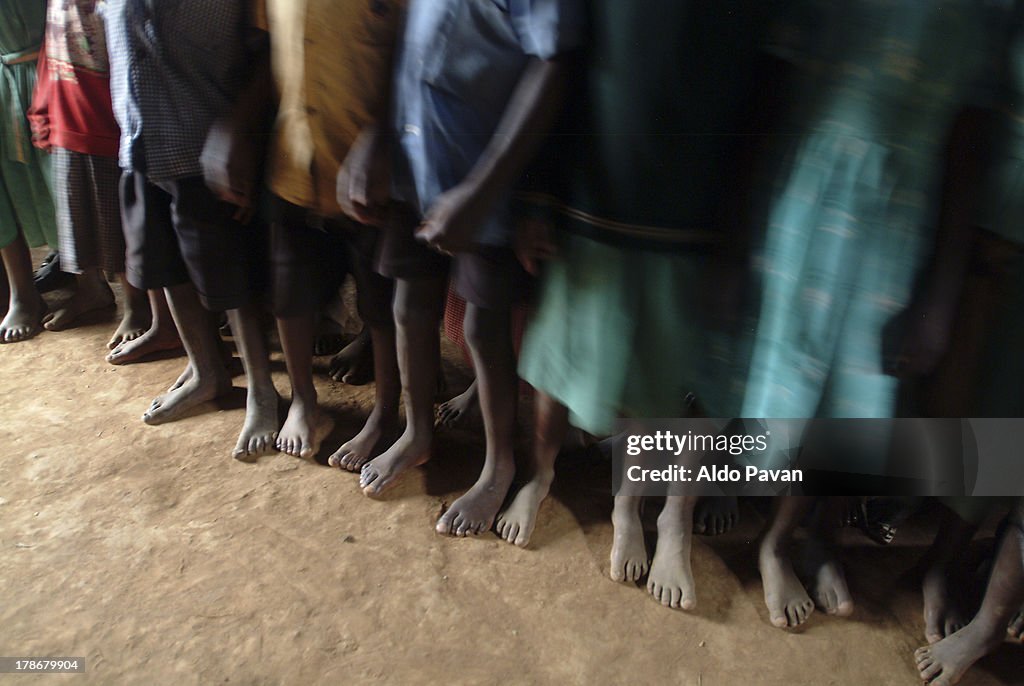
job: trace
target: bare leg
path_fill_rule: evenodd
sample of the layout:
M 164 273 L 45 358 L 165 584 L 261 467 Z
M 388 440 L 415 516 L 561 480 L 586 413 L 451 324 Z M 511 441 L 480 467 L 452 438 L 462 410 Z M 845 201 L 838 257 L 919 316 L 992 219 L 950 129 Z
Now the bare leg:
M 522 548 L 528 545 L 533 532 L 541 503 L 547 496 L 554 478 L 554 465 L 568 431 L 568 408 L 544 393 L 537 391 L 535 397 L 535 425 L 534 442 L 529 460 L 523 467 L 525 482 L 519 489 L 508 507 L 497 518 L 497 533 L 501 538 Z
M 247 385 L 246 417 L 243 428 L 232 454 L 233 458 L 245 461 L 252 461 L 273 449 L 278 430 L 278 405 L 280 400 L 271 378 L 269 355 L 257 308 L 251 304 L 241 308 L 228 311 L 227 315 L 245 369 Z M 223 365 L 218 340 L 213 352 L 213 363 Z
M 372 343 L 372 334 L 371 327 L 365 325 L 356 338 L 330 360 L 329 367 L 329 376 L 336 381 L 350 385 L 358 386 L 367 384 L 374 379 L 374 365 L 373 356 L 375 349 Z
M 124 312 L 121 322 L 108 343 L 108 349 L 112 350 L 122 343 L 133 341 L 145 334 L 152 324 L 152 315 L 149 301 L 146 292 L 136 288 L 129 283 L 125 274 L 121 272 L 118 276 L 118 280 L 122 287 L 125 298 L 123 305 Z
M 188 380 L 176 388 L 155 399 L 142 418 L 147 424 L 157 425 L 177 420 L 194 407 L 213 400 L 231 389 L 231 380 L 222 363 L 215 322 L 211 314 L 201 304 L 193 286 L 189 283 L 165 289 L 168 303 L 187 355 L 192 372 Z
M 314 457 L 319 451 L 321 445 L 333 426 L 333 421 L 320 411 L 312 373 L 313 342 L 315 330 L 315 315 L 311 312 L 306 314 L 277 320 L 279 334 L 292 388 L 292 398 L 287 418 L 277 438 L 276 447 L 285 453 L 306 459 Z
M 183 344 L 169 306 L 165 289 L 153 289 L 148 292 L 151 315 L 151 326 L 145 333 L 135 339 L 119 343 L 106 358 L 109 363 L 116 365 L 123 365 L 139 361 L 151 354 L 181 350 Z
M 433 436 L 433 409 L 440 366 L 440 347 L 439 328 L 443 309 L 447 278 L 437 278 L 412 281 L 397 279 L 394 303 L 398 366 L 405 396 L 406 428 L 403 434 L 388 450 L 363 466 L 360 477 L 360 485 L 367 496 L 378 497 L 393 486 L 404 472 L 429 460 Z
M 50 331 L 62 331 L 73 327 L 81 317 L 96 311 L 113 307 L 115 302 L 113 293 L 98 269 L 91 269 L 75 276 L 76 288 L 74 295 L 59 309 L 48 314 L 43 319 L 43 327 Z
M 478 417 L 480 410 L 479 389 L 478 378 L 474 378 L 471 384 L 463 393 L 440 404 L 438 408 L 438 424 L 447 428 L 452 428 Z
M 694 510 L 698 498 L 690 496 L 668 496 L 658 520 L 658 539 L 647 585 L 648 592 L 664 606 L 688 611 L 696 608 L 696 591 L 691 565 L 691 552 Z
M 962 561 L 963 555 L 977 531 L 977 526 L 967 523 L 948 508 L 944 513 L 934 542 L 927 555 L 929 564 L 922 583 L 924 603 L 925 637 L 929 644 L 934 644 L 962 629 L 970 621 L 961 590 L 966 583 L 967 573 Z
M 642 496 L 630 496 L 620 495 L 615 497 L 612 517 L 614 536 L 610 559 L 610 576 L 615 582 L 638 582 L 649 570 L 649 560 L 645 544 L 641 516 Z
M 518 398 L 518 379 L 511 335 L 511 314 L 509 309 L 486 309 L 467 302 L 465 325 L 466 336 L 478 374 L 480 397 L 486 440 L 486 450 L 484 466 L 479 478 L 472 488 L 455 502 L 436 524 L 436 530 L 439 534 L 459 536 L 474 535 L 489 531 L 515 477 L 515 460 L 513 448 Z M 520 535 L 528 542 L 529 532 L 521 531 Z
M 340 447 L 329 459 L 330 465 L 358 473 L 366 463 L 378 455 L 383 441 L 389 436 L 397 432 L 399 424 L 398 408 L 401 397 L 401 381 L 396 352 L 396 335 L 393 325 L 374 324 L 369 326 L 373 350 L 374 375 L 376 379 L 374 407 L 359 433 Z
M 809 497 L 782 496 L 775 499 L 772 521 L 763 536 L 759 549 L 758 565 L 763 580 L 765 599 L 773 626 L 781 628 L 794 628 L 804 623 L 813 612 L 814 604 L 795 573 L 790 554 L 793 534 L 814 503 L 814 499 Z
M 30 253 L 23 237 L 20 232 L 13 242 L 0 251 L 9 286 L 9 309 L 0 324 L 0 343 L 12 343 L 27 340 L 40 332 L 42 317 L 46 310 L 46 304 L 35 288 Z
M 838 555 L 838 535 L 843 512 L 846 506 L 846 499 L 841 497 L 829 497 L 822 501 L 803 553 L 803 567 L 811 584 L 811 594 L 817 606 L 828 614 L 838 616 L 848 616 L 853 613 L 854 605 Z
M 917 650 L 915 656 L 920 675 L 925 682 L 934 686 L 951 686 L 959 682 L 974 663 L 997 648 L 1005 638 L 1008 624 L 1024 603 L 1024 557 L 1022 551 L 1024 532 L 1020 528 L 1008 527 L 1001 541 L 993 569 L 980 610 L 966 627 L 934 644 Z

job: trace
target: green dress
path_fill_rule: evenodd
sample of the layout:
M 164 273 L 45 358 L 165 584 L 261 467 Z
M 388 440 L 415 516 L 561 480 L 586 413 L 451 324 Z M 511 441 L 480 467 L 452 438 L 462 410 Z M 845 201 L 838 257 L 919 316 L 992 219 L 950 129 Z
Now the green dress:
M 794 65 L 794 100 L 781 133 L 763 234 L 753 263 L 761 297 L 748 330 L 752 356 L 743 386 L 742 416 L 776 418 L 845 417 L 891 417 L 895 411 L 898 380 L 884 374 L 883 358 L 900 335 L 890 324 L 906 307 L 933 240 L 944 145 L 953 120 L 979 78 L 989 44 L 983 14 L 988 3 L 966 0 L 939 3 L 896 0 L 858 0 L 847 2 L 808 0 L 793 4 L 797 12 L 774 33 L 776 54 Z
M 703 322 L 700 300 L 707 248 L 722 238 L 722 203 L 729 199 L 730 159 L 745 137 L 740 134 L 771 2 L 756 0 L 724 3 L 719 0 L 596 0 L 589 3 L 591 36 L 581 73 L 576 76 L 565 120 L 548 147 L 554 164 L 533 181 L 537 191 L 526 196 L 533 208 L 549 209 L 556 223 L 559 255 L 545 265 L 537 312 L 525 335 L 519 370 L 524 380 L 568 407 L 573 424 L 598 435 L 612 432 L 617 416 L 676 417 L 685 412 L 687 395 L 693 391 L 715 416 L 731 416 L 735 409 L 717 404 L 722 386 L 715 372 L 727 356 L 728 338 Z
M 0 248 L 6 247 L 17 237 L 19 229 L 30 247 L 46 244 L 57 246 L 55 214 L 50 186 L 51 180 L 49 156 L 33 147 L 26 113 L 31 103 L 36 77 L 37 60 L 20 61 L 40 49 L 45 26 L 46 0 L 0 0 Z

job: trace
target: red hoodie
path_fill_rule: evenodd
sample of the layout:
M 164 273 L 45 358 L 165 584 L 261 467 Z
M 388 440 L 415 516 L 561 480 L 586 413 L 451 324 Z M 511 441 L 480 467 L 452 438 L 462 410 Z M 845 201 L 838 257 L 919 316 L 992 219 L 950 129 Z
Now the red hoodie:
M 112 111 L 106 43 L 103 23 L 96 11 L 97 0 L 49 0 L 44 46 L 38 62 L 38 80 L 28 117 L 32 127 L 34 144 L 42 148 L 58 147 L 81 153 L 107 157 L 117 157 L 120 132 Z

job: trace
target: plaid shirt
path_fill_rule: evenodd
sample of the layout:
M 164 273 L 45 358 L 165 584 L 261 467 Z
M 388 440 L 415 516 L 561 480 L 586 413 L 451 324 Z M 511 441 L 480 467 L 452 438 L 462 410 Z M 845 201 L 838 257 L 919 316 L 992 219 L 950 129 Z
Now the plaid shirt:
M 151 181 L 157 182 L 201 175 L 199 160 L 211 123 L 230 110 L 248 74 L 254 51 L 265 45 L 265 34 L 254 30 L 252 0 L 104 0 L 103 7 L 111 69 L 111 87 L 114 112 L 121 128 L 120 165 L 126 171 L 143 171 Z

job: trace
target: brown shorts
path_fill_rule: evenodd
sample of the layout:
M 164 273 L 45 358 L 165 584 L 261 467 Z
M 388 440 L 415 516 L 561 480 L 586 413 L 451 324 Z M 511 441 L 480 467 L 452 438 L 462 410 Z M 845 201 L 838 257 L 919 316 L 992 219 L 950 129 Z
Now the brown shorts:
M 124 173 L 121 180 L 121 205 L 126 244 L 126 276 L 134 287 L 145 290 L 175 286 L 191 281 L 205 307 L 213 311 L 232 310 L 248 304 L 261 295 L 266 283 L 267 232 L 261 221 L 243 225 L 234 219 L 237 208 L 218 199 L 206 186 L 201 176 L 156 183 L 151 182 L 141 173 Z
M 345 218 L 327 218 L 276 197 L 271 197 L 271 256 L 273 304 L 275 316 L 288 317 L 309 313 L 322 307 L 336 296 L 347 275 L 351 274 L 356 282 L 357 306 L 361 319 L 366 323 L 386 323 L 391 321 L 392 281 L 375 272 L 374 266 L 380 233 L 377 229 L 363 226 Z
M 511 248 L 479 245 L 474 251 L 457 254 L 451 258 L 436 252 L 414 236 L 420 222 L 414 211 L 407 206 L 401 205 L 395 208 L 383 233 L 377 261 L 377 272 L 389 278 L 413 281 L 423 279 L 446 278 L 450 273 L 455 292 L 469 303 L 487 309 L 505 308 L 528 300 L 532 289 L 532 279 L 522 267 Z

